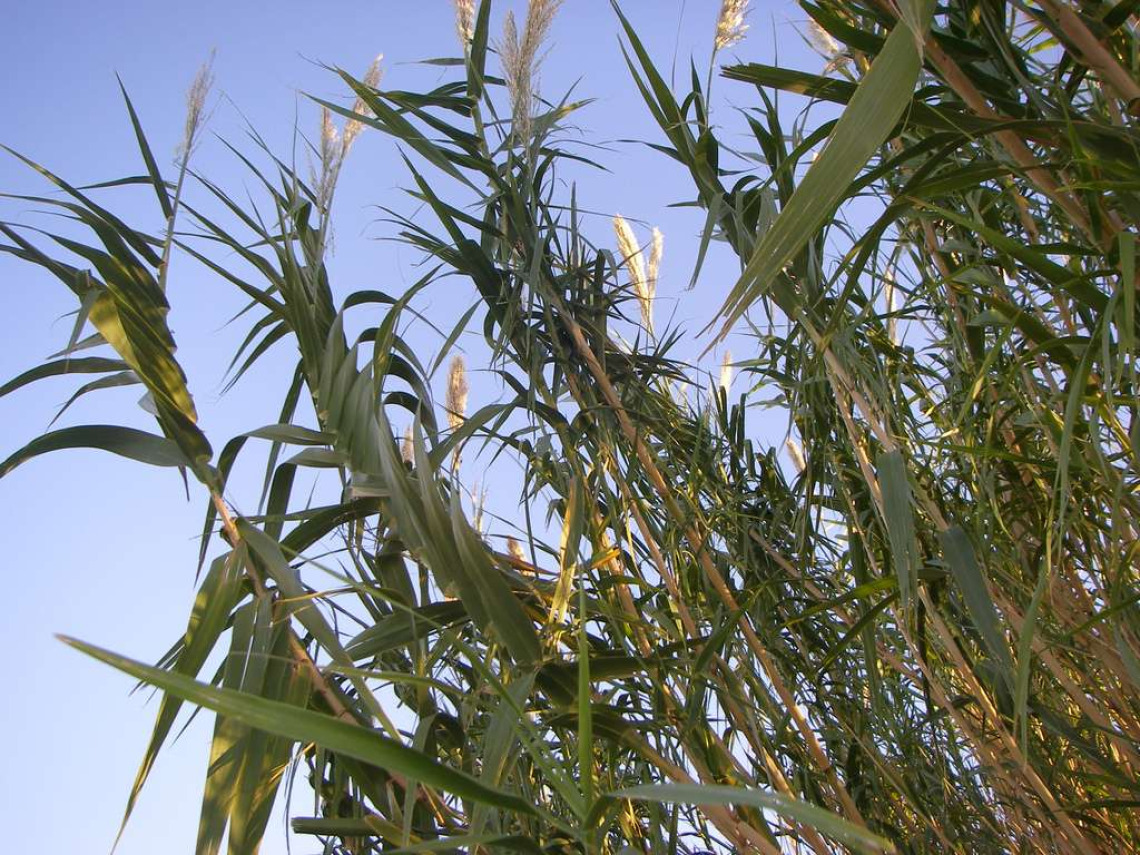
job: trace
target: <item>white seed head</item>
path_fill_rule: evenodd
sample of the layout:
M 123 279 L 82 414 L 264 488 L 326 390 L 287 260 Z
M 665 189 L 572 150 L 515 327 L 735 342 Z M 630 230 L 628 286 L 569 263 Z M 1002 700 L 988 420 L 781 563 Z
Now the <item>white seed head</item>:
M 743 22 L 748 10 L 748 0 L 722 0 L 721 10 L 718 18 L 714 43 L 714 50 L 719 51 L 736 44 L 742 40 L 749 26 Z
M 525 576 L 532 577 L 537 575 L 527 556 L 521 543 L 515 537 L 508 537 L 507 542 L 507 547 L 508 553 L 513 560 L 526 566 L 516 567 L 516 569 Z
M 213 67 L 214 55 L 212 51 L 210 56 L 200 68 L 186 94 L 187 110 L 183 138 L 178 149 L 181 156 L 186 157 L 192 152 L 204 121 L 206 104 L 214 82 Z
M 621 215 L 616 215 L 613 220 L 613 224 L 621 261 L 627 270 L 634 293 L 638 300 L 645 328 L 652 334 L 653 328 L 653 318 L 652 313 L 654 294 L 646 269 L 644 257 L 631 226 Z
M 732 356 L 730 351 L 725 351 L 722 360 L 720 372 L 719 385 L 724 392 L 726 397 L 729 395 L 734 375 L 734 369 L 732 363 Z
M 474 36 L 475 16 L 475 0 L 454 0 L 457 33 L 466 52 Z
M 897 326 L 897 320 L 894 314 L 896 307 L 897 288 L 893 270 L 889 267 L 884 274 L 884 284 L 887 319 L 887 331 L 888 339 L 892 345 L 898 345 Z
M 785 444 L 792 461 L 798 473 L 802 474 L 806 468 L 806 461 L 800 444 L 793 438 L 789 437 Z
M 664 235 L 656 226 L 652 232 L 651 248 L 648 265 L 647 278 L 648 287 L 651 297 L 655 297 L 664 247 Z
M 511 101 L 513 128 L 516 138 L 526 146 L 530 143 L 532 123 L 531 111 L 537 88 L 536 83 L 538 68 L 541 62 L 540 49 L 547 36 L 551 24 L 562 0 L 529 0 L 525 28 L 520 36 L 514 14 L 509 11 L 505 17 L 503 39 L 500 48 L 505 80 Z
M 405 430 L 401 445 L 401 456 L 403 461 L 408 464 L 413 464 L 415 455 L 414 446 L 413 429 L 411 425 L 408 425 Z
M 850 58 L 844 51 L 842 46 L 817 22 L 813 19 L 809 19 L 808 26 L 808 39 L 813 49 L 827 60 L 824 71 L 826 73 L 845 67 L 850 63 Z
M 827 59 L 831 59 L 841 52 L 840 46 L 831 35 L 815 19 L 809 19 L 808 26 L 808 35 L 810 43 L 815 50 Z
M 355 139 L 363 129 L 363 122 L 359 119 L 352 118 L 347 121 L 343 132 L 341 157 L 345 157 Z M 382 70 L 381 63 L 384 55 L 380 54 L 374 59 L 361 82 L 369 89 L 377 89 L 382 77 Z M 353 113 L 371 118 L 374 114 L 369 106 L 358 96 L 355 101 L 352 108 Z
M 446 399 L 447 419 L 452 430 L 458 429 L 465 419 L 469 390 L 464 359 L 461 355 L 456 355 L 451 361 L 449 369 Z
M 383 58 L 383 54 L 378 54 L 369 67 L 362 82 L 369 88 L 374 89 L 378 88 L 383 75 L 382 64 Z
M 508 11 L 504 21 L 503 43 L 500 52 L 502 56 L 505 79 L 511 103 L 514 133 L 519 139 L 529 139 L 530 103 L 532 97 L 529 64 L 522 59 L 523 50 L 513 12 Z
M 321 144 L 322 160 L 331 159 L 335 154 L 335 149 L 339 136 L 338 132 L 332 120 L 331 112 L 328 107 L 323 107 L 321 121 Z
M 323 210 L 327 209 L 331 203 L 342 159 L 343 150 L 340 144 L 339 135 L 332 118 L 330 109 L 322 107 L 319 150 L 320 172 L 314 175 L 319 207 Z
M 487 492 L 478 482 L 475 486 L 471 493 L 471 497 L 473 509 L 472 526 L 479 535 L 483 535 L 485 526 L 485 507 Z

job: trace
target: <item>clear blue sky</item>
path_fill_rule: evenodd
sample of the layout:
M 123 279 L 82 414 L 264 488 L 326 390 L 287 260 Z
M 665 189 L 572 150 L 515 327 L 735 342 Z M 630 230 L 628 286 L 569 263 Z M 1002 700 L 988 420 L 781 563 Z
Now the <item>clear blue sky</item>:
M 62 631 L 144 660 L 156 660 L 181 633 L 191 603 L 203 498 L 197 491 L 187 504 L 177 476 L 100 453 L 66 452 L 36 459 L 0 482 L 8 610 L 0 629 L 8 670 L 0 721 L 9 739 L 0 776 L 6 851 L 103 852 L 110 848 L 157 707 L 144 691 L 130 696 L 129 680 L 64 648 L 51 635 Z M 457 51 L 450 0 L 375 0 L 371 2 L 91 2 L 42 0 L 9 4 L 0 38 L 6 84 L 0 91 L 0 140 L 78 184 L 141 172 L 114 75 L 123 77 L 159 157 L 170 163 L 182 129 L 185 89 L 205 57 L 217 50 L 211 131 L 240 144 L 246 118 L 281 155 L 289 155 L 295 127 L 315 131 L 318 113 L 301 93 L 340 99 L 344 90 L 321 63 L 362 73 L 375 54 L 385 54 L 385 86 L 413 89 L 439 78 L 440 70 L 411 63 Z M 693 195 L 685 176 L 664 157 L 622 139 L 660 140 L 623 64 L 609 0 L 565 0 L 543 74 L 543 92 L 556 97 L 580 78 L 575 96 L 599 99 L 578 116 L 585 142 L 611 146 L 594 154 L 612 173 L 580 176 L 579 204 L 608 215 L 617 212 L 661 226 L 668 242 L 658 321 L 674 307 L 692 332 L 706 323 L 734 273 L 734 261 L 714 256 L 696 294 L 684 294 L 703 217 L 691 209 L 666 207 Z M 293 363 L 288 353 L 272 359 L 227 397 L 220 394 L 224 369 L 245 328 L 221 326 L 241 305 L 234 290 L 182 257 L 171 272 L 172 323 L 204 427 L 218 451 L 228 437 L 268 421 L 285 389 L 279 371 Z M 407 182 L 391 141 L 366 133 L 355 147 L 338 189 L 334 287 L 340 292 L 371 287 L 397 293 L 417 276 L 413 256 L 389 243 L 374 205 L 405 205 L 397 189 Z M 162 757 L 119 850 L 123 854 L 192 852 L 210 728 L 204 715 Z M 0 283 L 8 309 L 0 351 L 0 384 L 65 345 L 74 298 L 58 282 L 0 257 Z M 676 50 L 678 74 L 686 77 L 690 55 L 704 71 L 720 0 L 625 0 L 623 5 L 661 66 L 668 69 Z M 748 38 L 730 53 L 746 60 L 774 61 L 814 71 L 821 65 L 791 25 L 804 17 L 788 0 L 756 0 Z M 0 399 L 0 459 L 42 431 L 77 384 L 63 378 Z M 79 404 L 62 419 L 64 425 L 128 420 L 150 428 L 145 414 L 130 415 L 139 388 L 131 386 Z M 250 183 L 216 141 L 207 139 L 193 165 L 233 191 Z M 16 160 L 0 155 L 0 192 L 44 193 L 48 188 Z M 153 200 L 129 193 L 106 197 L 128 222 L 158 231 Z M 734 105 L 754 105 L 749 87 L 720 81 L 726 123 Z M 31 204 L 2 202 L 0 218 L 45 225 Z M 598 243 L 611 243 L 609 219 L 600 217 L 593 230 Z M 286 851 L 277 819 L 265 853 Z M 455 308 L 439 297 L 422 308 L 445 314 Z M 525 3 L 498 1 L 495 18 Z M 292 851 L 314 850 L 301 839 Z

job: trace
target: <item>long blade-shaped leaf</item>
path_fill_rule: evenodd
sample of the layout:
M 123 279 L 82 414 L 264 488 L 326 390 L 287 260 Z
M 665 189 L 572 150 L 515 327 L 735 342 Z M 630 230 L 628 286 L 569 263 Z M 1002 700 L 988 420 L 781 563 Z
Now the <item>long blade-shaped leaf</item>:
M 10 456 L 0 464 L 0 479 L 31 458 L 53 451 L 76 448 L 93 448 L 108 451 L 118 455 L 156 466 L 186 467 L 189 463 L 176 443 L 166 438 L 128 427 L 104 425 L 86 425 L 60 429 L 41 435 Z
M 491 788 L 465 773 L 443 765 L 433 758 L 369 729 L 322 714 L 232 690 L 212 687 L 182 675 L 158 669 L 75 639 L 60 636 L 65 643 L 98 660 L 179 697 L 228 716 L 251 727 L 304 743 L 314 743 L 336 753 L 419 780 L 425 784 L 478 802 L 535 816 L 536 810 L 530 802 L 515 795 Z
M 737 319 L 778 280 L 784 269 L 814 236 L 846 194 L 848 187 L 897 123 L 910 100 L 922 63 L 920 48 L 910 27 L 899 23 L 894 29 L 849 103 L 821 155 L 808 171 L 789 202 L 756 247 L 742 275 L 716 316 L 723 322 L 716 340 L 724 339 Z M 782 305 L 783 310 L 795 315 L 795 305 Z
M 775 793 L 752 789 L 713 785 L 666 784 L 631 787 L 608 794 L 607 799 L 622 798 L 657 802 L 699 805 L 744 805 L 772 811 L 794 821 L 814 828 L 826 835 L 853 848 L 858 852 L 891 853 L 895 851 L 894 845 L 883 838 L 819 807 Z

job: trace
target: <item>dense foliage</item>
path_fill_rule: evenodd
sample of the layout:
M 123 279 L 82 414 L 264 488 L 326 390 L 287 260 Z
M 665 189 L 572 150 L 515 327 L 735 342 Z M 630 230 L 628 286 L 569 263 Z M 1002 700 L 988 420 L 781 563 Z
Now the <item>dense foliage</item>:
M 64 354 L 3 386 L 1 395 L 52 375 L 97 374 L 80 392 L 141 383 L 161 434 L 102 424 L 50 430 L 0 464 L 0 474 L 47 450 L 88 446 L 191 473 L 209 495 L 201 586 L 184 636 L 154 668 L 74 640 L 71 644 L 165 691 L 132 802 L 186 702 L 217 711 L 197 851 L 255 852 L 285 777 L 310 783 L 314 810 L 292 824 L 330 852 L 418 851 L 519 852 L 1126 852 L 1140 842 L 1140 627 L 1137 555 L 1136 217 L 1140 216 L 1136 4 L 1054 0 L 802 0 L 825 74 L 752 64 L 721 67 L 717 81 L 753 107 L 709 120 L 708 80 L 694 70 L 688 92 L 672 92 L 622 11 L 614 10 L 632 74 L 660 130 L 659 155 L 690 175 L 706 224 L 702 241 L 721 240 L 740 258 L 741 276 L 706 333 L 709 346 L 731 329 L 749 345 L 718 383 L 673 356 L 682 333 L 653 315 L 661 239 L 642 247 L 624 219 L 612 238 L 584 232 L 577 199 L 558 172 L 579 162 L 559 141 L 573 103 L 540 100 L 533 90 L 535 63 L 558 2 L 531 0 L 527 20 L 491 40 L 492 4 L 456 3 L 463 58 L 442 62 L 454 79 L 427 93 L 382 89 L 378 75 L 343 79 L 358 100 L 352 111 L 328 102 L 311 179 L 265 151 L 247 161 L 270 217 L 188 169 L 199 117 L 192 114 L 178 180 L 166 182 L 131 111 L 148 177 L 168 229 L 156 236 L 128 226 L 86 192 L 35 165 L 61 193 L 42 199 L 88 230 L 90 242 L 0 224 L 3 250 L 53 273 L 79 300 L 79 322 Z M 167 324 L 167 268 L 176 247 L 249 298 L 250 333 L 234 362 L 235 381 L 276 342 L 292 341 L 298 359 L 281 406 L 215 452 L 201 430 Z M 325 265 L 336 176 L 354 137 L 363 130 L 390 135 L 405 151 L 415 214 L 391 213 L 397 236 L 423 255 L 426 273 L 408 293 L 348 292 L 329 280 Z M 435 354 L 418 353 L 400 333 L 419 296 L 456 273 L 474 283 L 480 298 Z M 464 363 L 453 360 L 443 420 L 428 385 L 468 326 L 481 330 L 508 398 L 468 414 Z M 516 525 L 486 524 L 462 460 L 516 460 L 522 472 Z M 264 507 L 241 507 L 226 491 L 234 465 L 267 447 Z M 760 401 L 788 418 L 788 458 L 753 429 Z M 745 3 L 724 0 L 716 51 L 743 36 Z M 327 503 L 314 506 L 294 482 L 308 469 L 326 469 Z M 183 182 L 211 198 L 224 217 L 182 201 Z M 802 97 L 803 114 L 785 128 L 787 99 Z M 742 129 L 753 150 L 720 142 Z

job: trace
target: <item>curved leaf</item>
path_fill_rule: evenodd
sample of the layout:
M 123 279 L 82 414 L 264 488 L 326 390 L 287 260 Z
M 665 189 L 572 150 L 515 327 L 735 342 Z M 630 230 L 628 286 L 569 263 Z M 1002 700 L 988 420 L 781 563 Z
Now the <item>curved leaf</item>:
M 0 464 L 0 479 L 5 476 L 18 466 L 32 458 L 53 451 L 77 448 L 92 448 L 102 450 L 155 466 L 188 467 L 188 461 L 176 443 L 166 438 L 128 427 L 104 425 L 86 425 L 66 428 L 47 433 L 33 440 Z
M 415 779 L 425 784 L 474 801 L 532 816 L 538 812 L 530 802 L 515 795 L 491 788 L 461 771 L 445 766 L 423 753 L 365 728 L 322 714 L 236 691 L 209 686 L 182 675 L 155 668 L 72 638 L 59 636 L 65 643 L 94 658 L 183 699 L 213 710 L 250 727 L 285 737 L 297 742 L 317 744 L 329 750 Z

